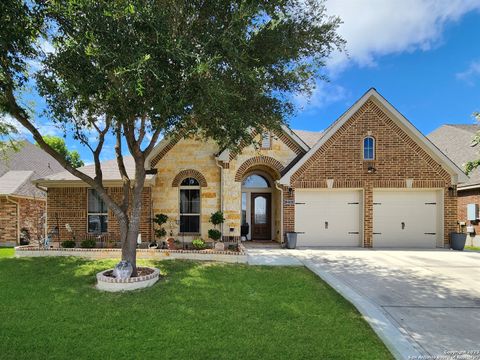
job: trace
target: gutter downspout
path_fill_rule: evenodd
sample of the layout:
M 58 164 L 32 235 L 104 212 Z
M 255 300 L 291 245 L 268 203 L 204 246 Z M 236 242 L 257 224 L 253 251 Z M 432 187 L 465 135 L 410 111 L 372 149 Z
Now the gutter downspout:
M 283 224 L 284 210 L 283 212 L 284 198 L 283 189 L 279 188 L 279 184 L 278 181 L 275 181 L 275 185 L 276 189 L 280 191 L 280 244 L 283 244 L 284 235 L 283 230 Z
M 223 173 L 224 170 L 223 165 L 219 164 L 219 162 L 218 158 L 215 158 L 216 164 L 220 169 L 220 210 L 223 214 L 224 210 L 224 206 L 223 189 L 224 186 L 223 185 L 224 178 Z M 222 239 L 221 239 L 223 242 L 224 230 L 224 223 L 222 223 L 221 225 L 221 229 Z
M 6 198 L 7 202 L 10 202 L 16 205 L 16 209 L 17 219 L 16 224 L 17 230 L 17 234 L 16 245 L 19 245 L 20 235 L 20 209 L 19 204 L 17 201 L 13 200 L 7 195 Z

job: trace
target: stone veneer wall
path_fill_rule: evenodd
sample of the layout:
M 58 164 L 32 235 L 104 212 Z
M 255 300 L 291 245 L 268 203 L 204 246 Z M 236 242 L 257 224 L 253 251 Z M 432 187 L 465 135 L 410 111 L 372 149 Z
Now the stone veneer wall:
M 65 224 L 69 223 L 76 235 L 78 242 L 92 236 L 87 233 L 87 187 L 71 187 L 59 188 L 53 187 L 48 189 L 47 198 L 48 204 L 47 208 L 48 226 L 49 230 L 57 225 L 57 216 L 58 220 L 60 233 L 60 241 L 71 239 L 71 235 L 66 231 Z M 151 208 L 151 188 L 145 187 L 143 194 L 143 204 L 140 229 L 142 236 L 142 241 L 150 241 L 152 237 Z M 118 224 L 112 212 L 109 209 L 108 230 L 108 234 L 105 234 L 108 239 L 115 241 L 119 241 L 119 229 Z M 122 193 L 122 189 L 118 187 L 107 188 L 107 190 L 117 202 L 121 202 Z M 52 240 L 57 241 L 57 236 Z
M 208 222 L 211 214 L 221 209 L 220 184 L 221 170 L 215 159 L 215 155 L 220 151 L 213 141 L 204 141 L 196 139 L 180 139 L 174 146 L 169 148 L 168 152 L 163 151 L 160 156 L 156 156 L 154 163 L 157 170 L 156 183 L 152 190 L 153 208 L 153 214 L 164 213 L 174 220 L 179 220 L 179 192 L 178 185 L 185 177 L 192 176 L 197 177 L 201 184 L 201 219 L 200 234 L 185 237 L 188 241 L 195 236 L 200 236 L 204 239 L 208 239 L 208 230 L 214 226 Z M 291 141 L 287 141 L 277 134 L 272 137 L 272 146 L 268 149 L 257 149 L 253 146 L 246 147 L 227 164 L 223 164 L 223 207 L 226 220 L 223 229 L 223 234 L 226 239 L 238 240 L 240 236 L 241 208 L 241 182 L 244 176 L 252 170 L 261 170 L 270 174 L 274 180 L 279 180 L 279 171 L 288 165 L 297 155 L 299 151 Z M 276 239 L 280 239 L 280 192 L 273 187 L 272 198 L 272 220 L 275 225 L 274 235 Z M 168 232 L 172 231 L 174 236 L 178 236 L 179 228 L 174 222 L 171 228 L 168 223 L 166 227 Z M 230 233 L 230 227 L 235 230 Z
M 214 226 L 209 223 L 210 214 L 220 210 L 220 169 L 215 162 L 215 154 L 219 151 L 216 143 L 193 139 L 180 139 L 168 152 L 162 153 L 162 156 L 155 165 L 157 172 L 155 184 L 152 189 L 153 215 L 163 213 L 169 217 L 170 221 L 164 226 L 168 234 L 172 233 L 175 238 L 179 236 L 179 227 L 176 222 L 179 218 L 179 185 L 184 178 L 191 176 L 195 177 L 200 182 L 201 206 L 200 205 L 201 215 L 200 234 L 185 235 L 185 240 L 191 240 L 196 237 L 208 238 L 208 230 Z
M 444 243 L 448 244 L 450 231 L 455 231 L 457 222 L 457 206 L 456 187 L 451 185 L 451 176 L 412 139 L 373 101 L 369 100 L 309 159 L 292 176 L 291 183 L 294 188 L 327 188 L 327 179 L 334 179 L 333 188 L 362 188 L 365 194 L 364 209 L 364 247 L 371 247 L 373 236 L 373 192 L 375 188 L 406 188 L 406 179 L 413 179 L 413 188 L 434 188 L 443 189 L 444 195 Z M 376 143 L 376 159 L 372 161 L 363 161 L 362 146 L 363 138 L 368 135 L 374 136 Z M 284 207 L 285 225 L 285 230 L 294 230 L 294 205 Z M 372 166 L 377 170 L 372 175 L 368 173 L 368 166 Z M 294 200 L 294 193 L 289 199 Z
M 36 240 L 42 236 L 42 230 L 40 222 L 40 218 L 44 214 L 46 207 L 46 200 L 22 198 L 12 196 L 8 202 L 6 197 L 0 197 L 0 245 L 9 246 L 17 245 L 19 240 L 18 238 L 20 229 L 25 228 L 29 230 L 31 240 Z M 17 211 L 17 206 L 14 202 L 18 203 L 18 214 Z
M 256 170 L 265 172 L 275 180 L 280 178 L 280 172 L 292 162 L 302 150 L 283 135 L 275 134 L 272 138 L 272 145 L 270 149 L 258 149 L 253 146 L 249 146 L 245 148 L 230 161 L 228 168 L 224 170 L 224 192 L 225 196 L 224 201 L 225 214 L 228 226 L 234 228 L 234 236 L 240 236 L 241 214 L 240 208 L 241 204 L 241 182 L 246 175 Z M 274 225 L 272 236 L 274 240 L 281 241 L 280 227 L 279 227 L 281 215 L 280 207 L 281 195 L 272 183 L 272 221 Z M 257 140 L 260 140 L 259 135 Z

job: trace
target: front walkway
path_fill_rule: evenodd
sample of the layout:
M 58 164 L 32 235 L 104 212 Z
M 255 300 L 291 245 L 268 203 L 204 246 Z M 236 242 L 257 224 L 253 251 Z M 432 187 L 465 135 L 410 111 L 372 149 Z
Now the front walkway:
M 381 250 L 359 249 L 293 249 L 247 249 L 249 264 L 276 265 L 304 265 L 322 278 L 356 306 L 397 358 L 405 358 L 409 356 L 428 355 L 444 356 L 450 351 L 477 351 L 475 359 L 480 359 L 480 253 L 445 250 Z

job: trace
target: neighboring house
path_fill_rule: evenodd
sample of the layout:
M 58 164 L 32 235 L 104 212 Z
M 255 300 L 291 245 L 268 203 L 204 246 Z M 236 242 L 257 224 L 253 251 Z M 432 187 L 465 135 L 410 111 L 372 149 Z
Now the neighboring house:
M 480 126 L 475 124 L 448 124 L 438 128 L 428 135 L 428 138 L 441 150 L 461 168 L 469 161 L 475 160 L 480 158 L 480 146 L 475 146 L 473 142 L 473 138 L 478 131 L 480 131 Z M 469 176 L 471 178 L 467 181 L 458 185 L 458 221 L 465 224 L 470 228 L 472 225 L 475 232 L 470 234 L 467 244 L 480 246 L 480 229 L 478 209 L 474 215 L 478 220 L 469 220 L 467 214 L 467 208 L 468 204 L 475 204 L 480 207 L 480 168 L 476 168 Z
M 300 232 L 298 245 L 376 247 L 443 247 L 448 244 L 448 234 L 456 229 L 457 219 L 456 182 L 467 180 L 465 174 L 427 139 L 375 90 L 371 89 L 324 132 L 293 131 L 285 127 L 280 131 L 257 134 L 260 147 L 248 146 L 236 152 L 219 149 L 214 142 L 179 137 L 161 140 L 147 160 L 146 169 L 156 169 L 156 174 L 148 177 L 144 194 L 141 234 L 144 241 L 152 238 L 152 216 L 161 213 L 168 215 L 171 221 L 166 226 L 167 232 L 187 241 L 199 236 L 207 238 L 210 214 L 221 209 L 227 219 L 222 229 L 224 241 L 239 241 L 244 234 L 248 239 L 282 241 L 284 233 L 294 231 Z M 107 237 L 118 239 L 118 227 L 112 215 L 92 189 L 65 171 L 36 182 L 48 188 L 48 212 L 49 226 L 54 226 L 59 218 L 61 237 L 68 238 L 64 224 L 69 223 L 77 234 L 77 238 L 93 236 L 101 232 Z M 121 195 L 121 181 L 115 161 L 108 161 L 102 164 L 106 170 L 105 183 L 111 193 Z M 82 169 L 93 175 L 93 165 Z M 128 157 L 127 167 L 132 171 L 133 161 Z
M 28 232 L 32 240 L 42 236 L 43 230 L 42 220 L 46 207 L 46 192 L 38 189 L 31 181 L 60 171 L 64 168 L 53 158 L 38 147 L 27 141 L 21 141 L 19 152 L 9 151 L 0 160 L 0 246 L 11 246 L 19 244 L 21 231 Z

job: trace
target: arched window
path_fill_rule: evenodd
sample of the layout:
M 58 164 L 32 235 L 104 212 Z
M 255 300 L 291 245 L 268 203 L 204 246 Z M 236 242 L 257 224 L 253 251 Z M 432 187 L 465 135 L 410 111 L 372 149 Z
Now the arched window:
M 244 180 L 241 185 L 245 188 L 269 188 L 270 186 L 268 180 L 264 177 L 260 175 L 256 174 L 253 174 L 244 179 Z
M 372 136 L 368 136 L 364 138 L 363 143 L 363 159 L 366 160 L 374 160 L 375 158 L 375 140 Z
M 200 185 L 197 179 L 189 177 L 183 180 L 180 185 L 180 233 L 200 233 Z

